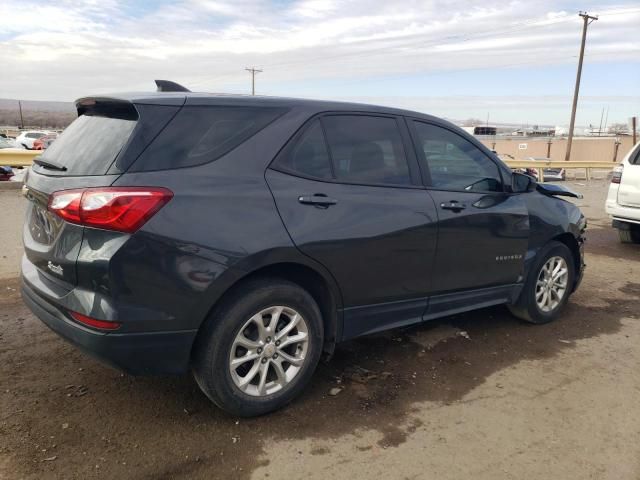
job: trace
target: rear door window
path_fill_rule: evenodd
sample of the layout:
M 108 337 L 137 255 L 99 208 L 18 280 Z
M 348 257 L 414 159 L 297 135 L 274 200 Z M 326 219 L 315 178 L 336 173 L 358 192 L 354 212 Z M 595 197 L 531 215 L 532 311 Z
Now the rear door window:
M 296 175 L 324 179 L 332 179 L 332 173 L 329 156 L 323 132 L 319 120 L 315 120 L 299 139 L 288 147 L 284 153 L 277 160 L 275 166 L 279 170 Z
M 356 183 L 376 185 L 410 185 L 411 181 L 408 164 L 399 127 L 395 118 L 378 116 L 356 115 L 330 115 L 322 118 L 322 123 L 325 129 L 330 152 L 337 181 L 348 183 Z
M 83 114 L 70 124 L 43 153 L 42 160 L 48 160 L 66 167 L 66 171 L 39 168 L 47 175 L 85 176 L 96 175 L 104 175 L 127 142 L 137 122 L 135 119 L 92 115 Z
M 147 171 L 180 168 L 203 164 L 217 159 L 232 150 L 255 134 L 283 113 L 284 109 L 269 108 L 184 106 L 169 124 L 142 154 L 129 171 Z

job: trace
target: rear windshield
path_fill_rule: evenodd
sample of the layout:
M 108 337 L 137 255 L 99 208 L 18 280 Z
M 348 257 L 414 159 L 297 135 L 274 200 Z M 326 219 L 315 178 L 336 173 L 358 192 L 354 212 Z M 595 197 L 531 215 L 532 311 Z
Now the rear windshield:
M 135 162 L 129 171 L 147 171 L 179 168 L 199 165 L 215 160 L 241 144 L 282 114 L 284 110 L 276 108 L 258 107 L 232 107 L 188 106 L 183 108 Z
M 104 175 L 107 171 L 129 138 L 136 124 L 135 120 L 82 114 L 63 131 L 63 132 L 45 151 L 41 158 L 60 164 L 66 167 L 66 171 L 45 169 L 47 175 L 72 175 L 76 176 L 91 175 Z

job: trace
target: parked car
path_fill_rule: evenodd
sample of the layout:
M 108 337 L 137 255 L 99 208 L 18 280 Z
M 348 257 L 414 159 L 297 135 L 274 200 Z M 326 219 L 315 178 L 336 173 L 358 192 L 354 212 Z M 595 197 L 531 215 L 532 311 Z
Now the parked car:
M 57 137 L 57 134 L 49 134 L 36 139 L 33 143 L 33 149 L 36 150 L 44 150 L 50 146 Z
M 41 131 L 22 131 L 16 138 L 16 143 L 28 149 L 33 149 L 33 144 L 37 139 L 47 135 L 47 132 Z
M 12 168 L 8 166 L 0 166 L 0 181 L 7 181 L 11 180 L 14 175 Z
M 8 138 L 2 137 L 0 137 L 0 149 L 14 148 L 18 148 L 14 140 Z
M 566 181 L 566 170 L 562 168 L 543 168 L 543 181 Z M 532 175 L 537 179 L 539 179 L 539 174 L 538 169 L 533 169 L 529 168 L 527 174 Z M 551 159 L 544 157 L 528 157 L 527 160 L 538 161 L 548 161 Z
M 486 306 L 504 304 L 519 318 L 539 324 L 555 320 L 582 279 L 585 219 L 577 206 L 558 197 L 577 195 L 555 185 L 538 185 L 528 176 L 514 173 L 475 138 L 449 122 L 417 112 L 368 105 L 279 98 L 162 92 L 82 98 L 76 102 L 79 116 L 39 158 L 27 176 L 24 190 L 28 199 L 22 264 L 23 300 L 46 325 L 79 347 L 128 373 L 183 373 L 191 370 L 202 390 L 214 403 L 234 415 L 251 416 L 273 411 L 295 398 L 309 382 L 322 354 L 330 356 L 339 341 Z
M 612 218 L 612 226 L 618 230 L 620 241 L 624 243 L 640 243 L 640 141 L 630 151 L 624 158 L 619 166 L 614 169 L 605 205 L 605 210 Z

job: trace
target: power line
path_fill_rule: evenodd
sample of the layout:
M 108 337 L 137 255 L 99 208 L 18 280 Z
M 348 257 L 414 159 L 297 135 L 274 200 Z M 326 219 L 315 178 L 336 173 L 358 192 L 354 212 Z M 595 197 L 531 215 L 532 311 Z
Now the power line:
M 309 58 L 277 62 L 264 65 L 268 67 L 285 67 L 306 64 L 310 61 L 317 62 L 342 58 L 371 56 L 382 52 L 404 48 L 419 47 L 423 49 L 427 47 L 444 46 L 484 38 L 495 38 L 506 34 L 518 32 L 525 28 L 535 28 L 552 26 L 556 24 L 566 22 L 570 17 L 561 17 L 547 21 L 537 18 L 509 24 L 506 29 L 500 30 L 495 29 L 471 33 L 454 34 L 431 40 L 424 38 L 417 40 L 402 41 L 383 46 L 366 48 L 359 50 Z M 190 83 L 195 86 L 202 85 L 211 81 L 238 77 L 230 72 Z M 361 40 L 354 42 L 350 42 L 349 45 L 370 43 L 372 40 Z M 385 41 L 394 40 L 403 40 L 400 38 L 395 39 L 384 39 Z M 417 55 L 425 52 L 416 52 Z M 251 71 L 250 67 L 246 69 L 247 71 Z M 419 36 L 420 34 L 411 36 Z
M 264 71 L 260 69 L 257 69 L 254 67 L 246 68 L 245 69 L 245 70 L 250 72 L 252 77 L 252 95 L 255 95 L 255 75 Z
M 513 23 L 500 30 L 490 30 L 449 35 L 438 39 L 417 39 L 401 41 L 392 41 L 388 45 L 366 47 L 358 50 L 323 56 L 314 56 L 310 58 L 291 60 L 264 64 L 268 67 L 287 67 L 302 64 L 315 63 L 338 59 L 345 59 L 356 56 L 360 59 L 364 57 L 375 55 L 385 52 L 401 49 L 411 49 L 411 47 L 418 47 L 420 51 L 408 52 L 410 56 L 417 55 L 424 55 L 424 49 L 430 47 L 441 47 L 486 38 L 498 38 L 511 33 L 519 32 L 525 29 L 550 27 L 572 20 L 570 16 L 561 16 L 549 20 L 542 18 L 535 18 Z M 236 74 L 230 72 L 220 74 L 213 77 L 207 77 L 191 83 L 195 86 L 207 84 L 212 81 L 239 78 Z M 603 16 L 633 13 L 640 10 L 636 8 L 617 9 L 601 12 Z M 518 63 L 501 65 L 500 68 L 532 64 L 538 64 L 537 59 L 532 62 Z M 372 40 L 362 40 L 348 44 L 352 46 L 359 43 L 370 43 Z M 252 73 L 252 86 L 255 80 L 255 73 Z M 599 54 L 591 54 L 587 57 L 601 56 Z M 610 56 L 608 52 L 602 56 Z M 251 68 L 245 70 L 252 72 Z M 392 39 L 383 39 L 387 41 Z
M 463 34 L 455 34 L 436 39 L 430 41 L 425 39 L 415 40 L 359 50 L 318 57 L 311 59 L 315 62 L 340 58 L 346 58 L 356 56 L 360 58 L 364 56 L 374 55 L 381 52 L 402 48 L 421 47 L 419 48 L 445 46 L 485 38 L 495 38 L 512 33 L 520 32 L 524 28 L 535 28 L 552 26 L 556 24 L 566 22 L 570 17 L 562 17 L 549 21 L 545 21 L 538 19 L 532 19 L 525 21 L 512 24 L 506 30 L 490 30 L 473 33 Z M 279 62 L 265 65 L 271 67 L 278 67 L 308 63 L 309 59 L 301 59 L 289 61 Z M 351 42 L 347 45 L 352 46 L 358 43 L 370 42 L 370 40 L 362 40 L 357 42 Z M 380 39 L 387 41 L 394 39 Z
M 575 119 L 578 100 L 581 77 L 586 39 L 588 25 L 594 21 L 598 20 L 598 16 L 591 16 L 586 12 L 579 12 L 579 16 L 583 18 L 583 25 L 581 45 L 579 57 L 578 67 L 574 92 L 571 117 L 569 129 L 567 146 L 565 156 L 565 161 L 569 161 L 570 157 L 575 123 Z

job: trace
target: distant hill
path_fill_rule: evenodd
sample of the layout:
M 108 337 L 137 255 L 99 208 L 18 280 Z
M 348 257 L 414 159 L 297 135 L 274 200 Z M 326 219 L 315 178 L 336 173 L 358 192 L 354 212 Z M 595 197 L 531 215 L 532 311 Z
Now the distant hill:
M 65 127 L 73 121 L 77 116 L 74 104 L 69 102 L 43 101 L 21 100 L 22 108 L 22 114 L 25 126 L 43 128 L 60 129 Z M 19 111 L 18 100 L 0 98 L 0 125 L 5 125 L 16 126 L 20 125 L 20 115 Z

